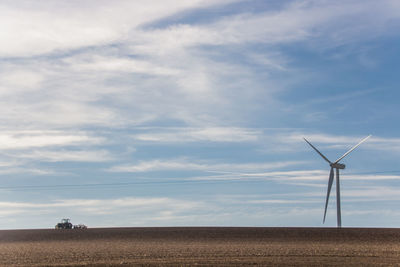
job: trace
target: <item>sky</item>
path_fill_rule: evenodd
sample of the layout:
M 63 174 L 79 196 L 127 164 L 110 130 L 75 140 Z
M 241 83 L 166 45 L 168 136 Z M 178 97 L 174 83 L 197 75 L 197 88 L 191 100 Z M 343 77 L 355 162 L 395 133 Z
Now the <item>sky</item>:
M 322 222 L 330 166 L 303 140 L 304 136 L 333 162 L 367 135 L 373 136 L 341 161 L 346 167 L 341 173 L 342 224 L 346 227 L 398 227 L 400 223 L 400 151 L 399 122 L 400 2 L 396 0 L 282 0 L 116 0 L 112 1 L 98 0 L 1 0 L 0 8 L 0 229 L 51 228 L 63 218 L 70 218 L 73 224 L 83 223 L 90 227 L 177 226 L 227 226 L 336 227 L 336 202 L 334 185 L 329 203 L 326 222 Z

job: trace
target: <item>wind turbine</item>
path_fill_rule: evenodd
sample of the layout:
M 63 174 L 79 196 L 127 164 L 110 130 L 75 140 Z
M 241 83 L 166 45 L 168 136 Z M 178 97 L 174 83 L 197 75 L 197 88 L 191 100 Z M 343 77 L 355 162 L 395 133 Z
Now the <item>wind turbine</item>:
M 337 202 L 336 200 L 337 206 L 337 225 L 340 229 L 341 225 L 341 218 L 340 195 L 340 190 L 339 173 L 339 169 L 345 169 L 345 165 L 340 163 L 339 162 L 357 147 L 369 138 L 372 135 L 369 135 L 349 150 L 334 162 L 329 161 L 323 154 L 306 139 L 304 137 L 304 139 L 322 158 L 329 163 L 331 168 L 330 171 L 328 183 L 327 193 L 325 207 L 323 223 L 325 222 L 326 215 L 329 197 L 334 178 L 334 169 L 336 169 L 336 196 Z

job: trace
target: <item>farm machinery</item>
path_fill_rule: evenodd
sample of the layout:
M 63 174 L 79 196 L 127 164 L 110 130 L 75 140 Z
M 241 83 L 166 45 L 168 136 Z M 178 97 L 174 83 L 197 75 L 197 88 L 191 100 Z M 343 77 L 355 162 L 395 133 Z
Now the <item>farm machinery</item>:
M 56 227 L 55 225 L 55 229 L 87 229 L 87 226 L 83 224 L 73 225 L 70 221 L 70 219 L 62 219 L 60 223 L 57 223 Z
M 77 224 L 79 225 L 74 225 L 73 228 L 76 229 L 87 229 L 87 226 L 83 224 Z

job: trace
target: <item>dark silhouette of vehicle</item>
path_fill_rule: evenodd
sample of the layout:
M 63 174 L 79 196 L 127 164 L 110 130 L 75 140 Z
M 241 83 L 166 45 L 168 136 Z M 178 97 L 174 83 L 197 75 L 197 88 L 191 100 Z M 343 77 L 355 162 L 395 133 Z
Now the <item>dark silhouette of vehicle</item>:
M 70 219 L 62 219 L 60 223 L 57 223 L 56 227 L 55 225 L 55 229 L 72 229 L 73 227 L 72 222 L 71 224 Z

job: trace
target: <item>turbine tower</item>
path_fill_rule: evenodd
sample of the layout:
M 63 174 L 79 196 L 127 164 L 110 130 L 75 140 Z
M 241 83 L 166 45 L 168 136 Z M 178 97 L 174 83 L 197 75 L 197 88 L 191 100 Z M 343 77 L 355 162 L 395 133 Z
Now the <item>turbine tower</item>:
M 369 138 L 372 135 L 369 135 L 358 143 L 358 144 L 353 147 L 334 162 L 329 161 L 323 154 L 306 139 L 304 137 L 304 139 L 322 158 L 329 163 L 330 167 L 331 167 L 329 176 L 327 192 L 325 207 L 323 222 L 324 223 L 325 221 L 328 203 L 330 193 L 334 178 L 334 169 L 336 169 L 336 196 L 337 202 L 336 200 L 337 206 L 337 225 L 340 229 L 341 225 L 341 218 L 340 195 L 340 188 L 339 173 L 339 169 L 345 169 L 345 165 L 340 163 L 339 162 L 357 147 Z

